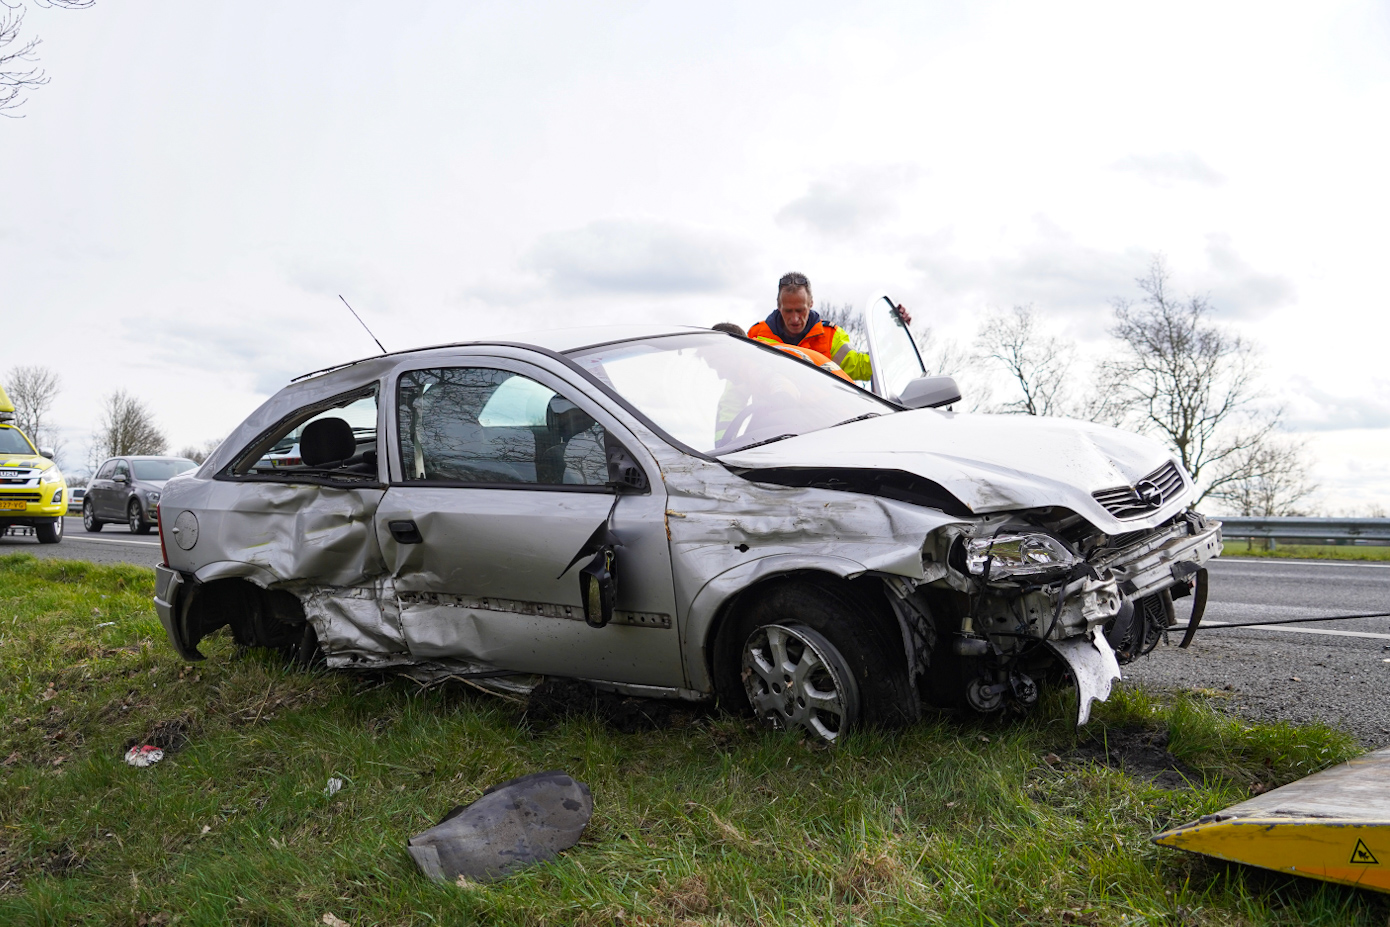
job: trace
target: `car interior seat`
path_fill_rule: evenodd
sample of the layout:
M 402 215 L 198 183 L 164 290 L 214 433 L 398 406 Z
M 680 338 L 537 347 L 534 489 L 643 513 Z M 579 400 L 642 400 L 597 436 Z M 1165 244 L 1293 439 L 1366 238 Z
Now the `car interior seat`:
M 319 469 L 341 469 L 368 474 L 377 473 L 377 455 L 375 449 L 369 449 L 357 455 L 357 442 L 351 426 L 342 418 L 333 417 L 315 420 L 306 425 L 300 439 L 300 455 L 304 466 Z

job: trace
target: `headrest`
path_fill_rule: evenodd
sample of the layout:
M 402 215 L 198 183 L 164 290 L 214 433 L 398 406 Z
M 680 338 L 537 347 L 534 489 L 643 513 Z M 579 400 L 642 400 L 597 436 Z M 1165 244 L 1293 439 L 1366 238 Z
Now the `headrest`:
M 343 418 L 326 418 L 313 421 L 306 426 L 300 439 L 300 456 L 305 466 L 316 467 L 327 463 L 345 460 L 355 454 L 356 442 L 352 429 Z
M 567 441 L 575 435 L 592 427 L 596 423 L 593 418 L 568 400 L 555 395 L 549 402 L 546 415 L 548 429 L 555 433 L 563 440 Z

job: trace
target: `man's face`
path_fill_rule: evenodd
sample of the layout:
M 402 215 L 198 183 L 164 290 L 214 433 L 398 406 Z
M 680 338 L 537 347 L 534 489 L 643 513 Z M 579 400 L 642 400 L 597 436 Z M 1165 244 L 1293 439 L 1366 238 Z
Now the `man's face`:
M 803 287 L 780 290 L 778 294 L 778 307 L 783 323 L 789 334 L 800 335 L 805 329 L 813 302 L 810 293 Z

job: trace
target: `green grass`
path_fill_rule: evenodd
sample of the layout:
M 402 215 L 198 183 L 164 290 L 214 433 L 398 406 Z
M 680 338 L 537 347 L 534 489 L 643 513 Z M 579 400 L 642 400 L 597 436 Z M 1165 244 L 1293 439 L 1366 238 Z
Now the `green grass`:
M 1273 551 L 1265 549 L 1265 541 L 1256 539 L 1251 544 L 1245 539 L 1227 539 L 1224 543 L 1224 557 L 1247 557 L 1365 561 L 1390 561 L 1390 546 L 1316 545 L 1279 543 Z
M 1044 761 L 1075 746 L 1070 697 L 1053 693 L 1030 719 L 983 728 L 932 720 L 900 733 L 859 735 L 838 750 L 825 750 L 718 715 L 697 716 L 661 732 L 621 734 L 583 716 L 543 731 L 526 728 L 514 704 L 461 687 L 423 691 L 405 679 L 292 671 L 264 652 L 237 653 L 225 636 L 205 642 L 209 660 L 189 668 L 168 648 L 150 605 L 150 571 L 19 556 L 0 557 L 0 924 L 321 924 L 328 912 L 350 924 L 728 924 L 1386 924 L 1390 898 L 1214 861 L 1152 846 L 1151 834 L 1247 797 L 1253 784 L 1280 784 L 1358 753 L 1350 738 L 1328 729 L 1246 725 L 1218 714 L 1197 699 L 1125 688 L 1099 710 L 1089 731 L 1137 725 L 1168 729 L 1173 751 L 1204 777 L 1194 787 L 1167 792 L 1108 767 Z M 406 839 L 499 780 L 547 768 L 561 768 L 592 787 L 596 813 L 582 841 L 559 860 L 487 887 L 436 886 L 420 875 L 403 848 Z M 127 745 L 182 726 L 188 744 L 151 769 L 135 769 L 121 761 Z M 336 797 L 323 794 L 330 775 L 348 780 Z

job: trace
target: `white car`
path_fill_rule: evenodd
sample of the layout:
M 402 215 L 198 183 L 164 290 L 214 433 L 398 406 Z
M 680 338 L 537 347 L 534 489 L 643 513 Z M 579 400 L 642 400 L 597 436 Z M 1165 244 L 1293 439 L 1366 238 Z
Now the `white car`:
M 561 331 L 386 354 L 302 377 L 265 402 L 198 470 L 165 485 L 160 528 L 168 562 L 157 569 L 156 609 L 177 652 L 199 660 L 198 641 L 225 625 L 241 643 L 274 647 L 305 660 L 321 654 L 330 667 L 455 675 L 501 690 L 525 691 L 547 675 L 580 678 L 626 694 L 708 700 L 832 742 L 856 726 L 910 722 L 930 703 L 987 713 L 1036 702 L 1039 680 L 1070 675 L 1079 688 L 1079 724 L 1119 675 L 1119 663 L 1150 650 L 1174 621 L 1172 596 L 1205 591 L 1204 561 L 1220 553 L 1220 525 L 1191 510 L 1193 483 L 1166 449 L 1144 436 L 1062 419 L 962 414 L 942 407 L 960 398 L 952 379 L 930 376 L 886 297 L 865 306 L 874 372 L 872 392 L 755 342 L 701 329 L 637 327 Z M 297 433 L 301 463 L 290 467 L 265 455 Z

